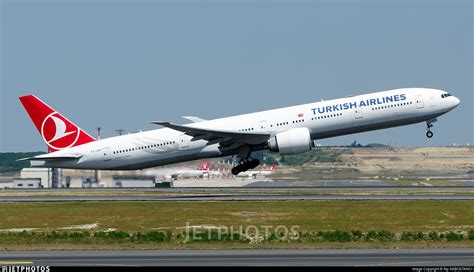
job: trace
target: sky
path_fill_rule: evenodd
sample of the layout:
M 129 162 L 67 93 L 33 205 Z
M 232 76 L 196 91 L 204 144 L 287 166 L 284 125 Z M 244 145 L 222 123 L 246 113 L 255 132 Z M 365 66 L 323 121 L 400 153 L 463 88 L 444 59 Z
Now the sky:
M 45 151 L 46 147 L 18 100 L 18 96 L 33 93 L 92 135 L 96 135 L 95 127 L 102 126 L 102 137 L 115 137 L 117 128 L 131 132 L 159 128 L 148 121 L 163 120 L 184 124 L 189 123 L 180 116 L 192 115 L 210 119 L 354 95 L 405 87 L 426 87 L 446 90 L 461 99 L 461 105 L 434 124 L 432 140 L 425 137 L 426 127 L 424 123 L 316 141 L 324 145 L 349 144 L 355 140 L 363 144 L 380 143 L 396 146 L 426 146 L 431 145 L 474 144 L 473 73 L 473 1 L 450 1 L 363 1 L 348 0 L 324 1 L 246 1 L 242 0 L 204 1 L 45 1 L 1 0 L 0 152 L 15 151 Z

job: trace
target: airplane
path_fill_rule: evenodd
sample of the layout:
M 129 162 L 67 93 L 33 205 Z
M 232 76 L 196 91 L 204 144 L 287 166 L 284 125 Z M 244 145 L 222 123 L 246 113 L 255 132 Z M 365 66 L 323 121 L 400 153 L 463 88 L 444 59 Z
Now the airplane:
M 250 170 L 244 172 L 240 172 L 237 176 L 237 177 L 241 177 L 254 178 L 254 179 L 258 176 L 266 176 L 272 174 L 276 167 L 274 163 L 273 163 L 270 168 L 263 170 L 254 171 Z
M 151 169 L 145 172 L 144 174 L 158 177 L 162 177 L 166 180 L 175 180 L 179 178 L 190 178 L 192 177 L 197 178 L 201 178 L 208 177 L 210 172 L 209 168 L 210 164 L 209 161 L 203 161 L 195 170 L 191 169 L 179 169 L 175 168 L 169 169 Z
M 182 125 L 163 121 L 151 121 L 152 124 L 163 126 L 164 128 L 97 140 L 93 137 L 33 95 L 20 96 L 20 100 L 49 149 L 50 153 L 22 159 L 30 161 L 33 167 L 51 167 L 77 169 L 108 170 L 135 170 L 194 160 L 230 156 L 237 156 L 239 163 L 230 171 L 235 175 L 257 167 L 261 162 L 251 157 L 252 151 L 267 150 L 285 155 L 297 154 L 309 151 L 315 147 L 315 140 L 344 135 L 426 122 L 427 138 L 434 137 L 431 129 L 439 116 L 443 115 L 460 105 L 460 100 L 444 90 L 421 88 L 402 88 L 391 90 L 305 104 L 210 120 L 189 116 L 184 117 L 194 122 Z

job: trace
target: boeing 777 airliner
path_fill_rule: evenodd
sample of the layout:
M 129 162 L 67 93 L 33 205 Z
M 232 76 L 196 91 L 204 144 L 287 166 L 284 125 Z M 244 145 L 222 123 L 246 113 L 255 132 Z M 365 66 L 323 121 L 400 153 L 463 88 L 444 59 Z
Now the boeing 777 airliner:
M 420 88 L 403 88 L 398 89 L 324 101 L 211 120 L 190 116 L 183 117 L 193 122 L 189 124 L 179 125 L 164 121 L 154 121 L 150 123 L 166 127 L 160 129 L 97 140 L 33 95 L 21 96 L 20 100 L 49 148 L 50 153 L 23 159 L 31 161 L 31 165 L 37 167 L 51 167 L 81 169 L 116 170 L 133 170 L 199 159 L 235 155 L 239 157 L 240 163 L 231 170 L 234 175 L 254 168 L 260 164 L 259 160 L 251 158 L 251 153 L 258 150 L 267 150 L 286 155 L 302 153 L 314 149 L 314 140 L 423 122 L 427 124 L 427 137 L 432 138 L 431 128 L 438 117 L 450 111 L 460 104 L 460 100 L 443 90 Z

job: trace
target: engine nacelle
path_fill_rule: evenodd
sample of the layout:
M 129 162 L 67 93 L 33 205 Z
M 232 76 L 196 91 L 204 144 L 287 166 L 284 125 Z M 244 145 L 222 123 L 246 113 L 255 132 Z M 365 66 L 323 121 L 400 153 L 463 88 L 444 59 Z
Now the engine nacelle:
M 282 155 L 289 155 L 303 153 L 311 150 L 312 146 L 312 142 L 308 128 L 303 127 L 301 128 L 296 128 L 283 132 L 277 134 L 269 140 L 268 145 L 270 151 L 278 152 Z

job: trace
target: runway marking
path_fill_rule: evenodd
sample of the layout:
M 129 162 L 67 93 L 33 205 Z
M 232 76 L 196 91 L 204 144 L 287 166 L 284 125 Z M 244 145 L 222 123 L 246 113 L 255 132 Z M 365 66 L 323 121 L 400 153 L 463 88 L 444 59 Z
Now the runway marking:
M 33 262 L 31 261 L 2 261 L 4 262 L 0 262 L 0 265 L 20 265 L 33 264 Z

